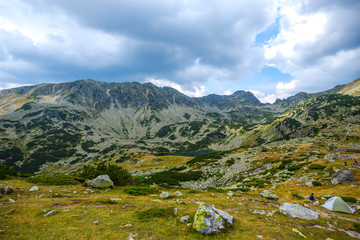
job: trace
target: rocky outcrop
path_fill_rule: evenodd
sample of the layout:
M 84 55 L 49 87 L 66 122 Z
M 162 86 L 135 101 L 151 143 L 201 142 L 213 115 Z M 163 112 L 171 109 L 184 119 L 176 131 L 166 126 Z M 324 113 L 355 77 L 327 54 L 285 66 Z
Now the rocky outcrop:
M 338 170 L 331 178 L 331 183 L 335 185 L 338 184 L 340 184 L 346 182 L 351 182 L 355 181 L 355 178 L 352 172 L 348 170 Z
M 259 194 L 265 198 L 272 200 L 277 200 L 280 198 L 274 194 L 271 193 L 267 190 L 265 190 L 259 193 Z
M 225 229 L 225 223 L 227 222 L 232 225 L 233 225 L 233 217 L 231 216 L 227 213 L 214 207 L 214 206 L 206 204 L 207 203 L 200 203 L 200 204 L 194 218 L 194 221 L 193 226 L 195 230 L 203 234 L 207 234 L 208 235 L 213 234 L 217 234 L 221 232 L 221 230 Z
M 163 192 L 160 194 L 160 198 L 167 199 L 172 197 L 172 195 L 168 192 Z
M 101 188 L 99 189 L 106 188 L 112 188 L 114 187 L 114 183 L 113 182 L 108 175 L 101 175 L 96 178 L 87 182 L 87 185 L 96 188 Z
M 307 220 L 314 220 L 318 218 L 318 213 L 308 208 L 306 208 L 302 206 L 299 204 L 293 204 L 285 202 L 285 203 L 282 204 L 279 209 L 282 214 L 289 216 L 293 218 L 299 218 Z

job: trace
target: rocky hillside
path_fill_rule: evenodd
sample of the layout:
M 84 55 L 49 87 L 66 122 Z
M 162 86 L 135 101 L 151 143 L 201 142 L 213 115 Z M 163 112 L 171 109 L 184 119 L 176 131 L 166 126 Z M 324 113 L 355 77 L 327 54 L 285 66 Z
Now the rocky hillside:
M 339 129 L 339 122 L 353 124 L 358 115 L 358 97 L 345 95 L 332 95 L 331 93 L 345 89 L 350 89 L 357 82 L 318 94 L 301 93 L 286 100 L 278 101 L 272 105 L 260 103 L 251 92 L 239 91 L 230 96 L 211 95 L 200 98 L 190 98 L 171 88 L 160 88 L 150 83 L 110 83 L 91 80 L 81 80 L 76 82 L 30 86 L 0 91 L 0 161 L 23 172 L 35 172 L 41 170 L 57 169 L 61 171 L 71 171 L 86 163 L 101 161 L 122 161 L 124 152 L 131 151 L 150 153 L 167 152 L 190 152 L 204 149 L 227 150 L 238 148 L 239 146 L 256 145 L 289 139 L 317 136 L 324 129 Z

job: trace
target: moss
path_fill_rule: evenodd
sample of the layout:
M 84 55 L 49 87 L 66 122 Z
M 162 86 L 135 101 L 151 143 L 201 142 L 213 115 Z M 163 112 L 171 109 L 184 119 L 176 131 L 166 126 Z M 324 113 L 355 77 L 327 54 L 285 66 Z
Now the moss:
M 136 196 L 152 194 L 158 193 L 158 190 L 154 188 L 146 187 L 126 187 L 124 190 L 124 192 L 128 193 L 128 194 Z

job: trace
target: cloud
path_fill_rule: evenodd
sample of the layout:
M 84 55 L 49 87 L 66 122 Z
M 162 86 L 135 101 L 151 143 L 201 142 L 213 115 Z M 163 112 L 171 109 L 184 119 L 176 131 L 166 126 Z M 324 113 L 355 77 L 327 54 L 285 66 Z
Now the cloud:
M 68 81 L 77 77 L 84 78 L 93 77 L 111 81 L 140 81 L 153 75 L 161 79 L 169 79 L 186 87 L 197 86 L 211 80 L 219 81 L 226 80 L 236 81 L 243 80 L 261 69 L 265 61 L 263 49 L 253 44 L 257 35 L 271 25 L 276 15 L 276 7 L 271 0 L 217 1 L 213 0 L 175 1 L 156 0 L 152 1 L 117 1 L 113 0 L 91 1 L 80 0 L 76 1 L 33 0 L 30 4 L 21 0 L 14 0 L 10 3 L 1 2 L 0 30 L 7 33 L 0 36 L 0 41 L 7 54 L 15 59 L 30 63 L 44 73 L 32 74 L 26 69 L 16 72 L 8 70 L 18 79 L 37 81 L 48 79 Z M 15 44 L 10 43 L 15 39 L 25 42 L 24 47 L 18 49 Z M 201 59 L 199 64 L 194 64 L 197 59 Z
M 256 90 L 248 90 L 251 92 L 263 103 L 273 103 L 278 99 L 283 99 L 295 94 L 298 93 L 297 82 L 297 80 L 293 80 L 287 83 L 282 82 L 278 82 L 276 85 L 276 92 L 271 94 L 266 94 L 260 91 Z
M 265 47 L 265 55 L 268 65 L 278 68 L 284 73 L 290 74 L 294 79 L 287 85 L 278 85 L 280 91 L 282 87 L 291 87 L 299 92 L 300 91 L 314 92 L 331 88 L 337 84 L 344 83 L 359 77 L 360 73 L 360 33 L 358 30 L 360 26 L 360 16 L 357 12 L 360 7 L 360 1 L 325 1 L 321 0 L 313 1 L 287 1 L 281 0 L 279 6 L 279 15 L 280 29 L 279 33 L 275 38 L 271 39 Z M 282 89 L 286 92 L 290 93 L 289 89 Z
M 209 93 L 206 90 L 205 86 L 193 87 L 193 89 L 191 90 L 184 90 L 182 86 L 174 82 L 170 81 L 166 79 L 161 79 L 149 78 L 145 80 L 145 82 L 149 82 L 159 87 L 169 87 L 173 88 L 186 95 L 192 97 L 200 97 L 204 96 Z

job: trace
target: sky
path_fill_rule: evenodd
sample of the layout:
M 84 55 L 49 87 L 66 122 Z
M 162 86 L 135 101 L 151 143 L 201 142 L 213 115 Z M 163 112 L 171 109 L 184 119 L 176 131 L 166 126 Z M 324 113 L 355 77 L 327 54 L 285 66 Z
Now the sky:
M 69 82 L 81 79 L 92 79 L 109 82 L 150 82 L 161 87 L 170 86 L 191 97 L 199 97 L 213 93 L 222 95 L 231 94 L 238 90 L 252 91 L 260 101 L 272 103 L 278 98 L 282 99 L 300 92 L 315 92 L 329 89 L 339 84 L 345 84 L 360 77 L 360 0 L 203 0 L 90 0 L 0 0 L 0 89 L 43 83 Z

